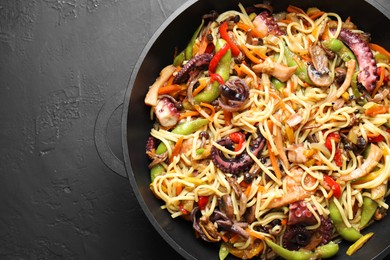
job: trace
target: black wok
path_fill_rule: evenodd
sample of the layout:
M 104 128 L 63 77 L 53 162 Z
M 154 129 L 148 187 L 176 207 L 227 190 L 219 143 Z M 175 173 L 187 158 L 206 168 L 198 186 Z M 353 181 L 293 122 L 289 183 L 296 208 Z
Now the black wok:
M 123 132 L 122 138 L 126 172 L 136 196 L 143 210 L 151 223 L 164 239 L 186 259 L 218 259 L 218 246 L 196 239 L 190 223 L 181 219 L 172 219 L 167 211 L 160 209 L 161 202 L 154 197 L 149 188 L 150 178 L 147 166 L 149 162 L 145 155 L 145 143 L 152 125 L 149 118 L 149 108 L 144 105 L 144 98 L 149 86 L 153 83 L 161 69 L 166 65 L 172 62 L 174 48 L 183 49 L 200 22 L 200 17 L 211 10 L 222 12 L 229 9 L 237 9 L 239 1 L 245 6 L 255 2 L 248 0 L 191 0 L 184 4 L 167 19 L 157 31 L 146 46 L 135 66 L 124 100 L 122 128 Z M 275 11 L 285 10 L 289 3 L 304 8 L 315 6 L 327 11 L 335 12 L 341 15 L 344 21 L 348 16 L 363 30 L 371 33 L 373 41 L 390 49 L 390 4 L 387 0 L 366 2 L 362 0 L 279 0 L 272 3 Z M 371 226 L 367 230 L 375 233 L 374 237 L 365 245 L 364 249 L 357 252 L 349 259 L 384 259 L 390 252 L 390 217 L 386 217 L 382 221 Z M 336 259 L 347 259 L 345 252 L 349 244 L 343 242 Z

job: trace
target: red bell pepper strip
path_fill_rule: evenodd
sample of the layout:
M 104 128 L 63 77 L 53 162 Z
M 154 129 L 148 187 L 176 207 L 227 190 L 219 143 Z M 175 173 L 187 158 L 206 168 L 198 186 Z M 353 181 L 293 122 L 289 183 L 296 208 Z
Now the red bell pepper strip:
M 341 138 L 339 133 L 333 132 L 327 136 L 325 143 L 325 145 L 330 152 L 332 149 L 332 142 L 330 141 L 334 140 L 336 146 L 335 157 L 334 155 L 334 160 L 337 166 L 341 167 L 342 165 L 342 151 L 338 146 L 339 141 L 340 143 Z
M 214 51 L 215 47 L 215 45 L 211 43 L 209 43 L 206 48 L 205 53 L 212 53 Z
M 341 190 L 340 186 L 334 179 L 327 175 L 324 175 L 324 180 L 327 185 L 333 190 L 333 195 L 338 199 L 340 198 L 341 194 Z
M 231 49 L 232 55 L 235 57 L 239 55 L 240 51 L 240 50 L 236 44 L 233 41 L 230 37 L 228 33 L 228 25 L 226 21 L 220 25 L 219 30 L 221 38 L 225 40 L 229 45 Z
M 237 132 L 229 134 L 229 138 L 235 143 L 237 143 L 237 145 L 235 147 L 235 151 L 239 151 L 242 147 L 242 146 L 245 141 L 245 135 L 243 133 L 239 132 Z
M 327 149 L 331 151 L 332 149 L 332 145 L 331 140 L 333 139 L 336 145 L 340 142 L 341 138 L 339 134 L 334 132 L 330 133 L 327 137 L 325 143 L 325 147 L 326 145 Z
M 337 166 L 341 167 L 342 165 L 342 150 L 340 148 L 336 148 L 335 157 L 334 155 L 334 160 Z
M 222 76 L 216 73 L 209 73 L 210 77 L 210 82 L 213 83 L 215 82 L 213 81 L 217 81 L 220 85 L 223 85 L 225 82 L 222 77 Z
M 384 140 L 384 137 L 381 135 L 376 135 L 378 136 L 368 137 L 368 141 L 374 143 L 380 142 Z
M 199 196 L 198 201 L 198 205 L 199 209 L 203 210 L 203 208 L 204 210 L 208 202 L 208 196 Z
M 184 208 L 183 204 L 180 204 L 179 207 L 180 211 L 184 214 L 186 215 L 190 213 Z
M 221 59 L 226 53 L 230 48 L 228 43 L 227 43 L 216 53 L 215 54 L 211 60 L 209 64 L 209 71 L 212 73 L 214 73 L 218 64 Z

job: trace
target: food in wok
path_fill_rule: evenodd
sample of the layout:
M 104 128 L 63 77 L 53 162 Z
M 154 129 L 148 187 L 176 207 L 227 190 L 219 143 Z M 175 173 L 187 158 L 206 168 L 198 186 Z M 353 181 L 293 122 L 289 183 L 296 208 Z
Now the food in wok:
M 350 241 L 349 255 L 359 249 L 373 234 L 364 232 L 364 228 L 384 217 L 388 208 L 386 201 L 390 171 L 390 130 L 389 93 L 390 53 L 370 38 L 369 32 L 361 31 L 350 17 L 344 20 L 337 14 L 313 7 L 306 10 L 290 5 L 284 12 L 275 12 L 269 4 L 239 5 L 237 9 L 219 13 L 213 11 L 203 16 L 197 29 L 184 50 L 176 51 L 172 63 L 163 68 L 145 98 L 145 104 L 151 107 L 151 119 L 155 121 L 146 145 L 146 153 L 150 157 L 151 191 L 165 203 L 161 206 L 174 218 L 181 217 L 190 221 L 196 236 L 205 241 L 220 244 L 220 259 L 230 254 L 243 259 L 260 256 L 268 260 L 276 257 L 308 259 L 333 257 L 337 252 L 340 239 Z

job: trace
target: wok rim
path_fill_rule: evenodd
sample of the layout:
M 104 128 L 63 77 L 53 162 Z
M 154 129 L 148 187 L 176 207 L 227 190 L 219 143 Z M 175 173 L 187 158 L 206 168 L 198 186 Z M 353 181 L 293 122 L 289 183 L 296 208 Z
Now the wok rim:
M 170 237 L 156 220 L 153 215 L 141 194 L 139 191 L 131 164 L 129 153 L 127 138 L 128 114 L 128 109 L 135 80 L 141 67 L 141 65 L 155 42 L 166 28 L 185 10 L 197 2 L 199 0 L 189 0 L 178 7 L 159 27 L 148 41 L 141 53 L 133 69 L 127 89 L 125 93 L 122 117 L 122 144 L 125 167 L 133 192 L 144 213 L 156 231 L 161 235 L 163 239 L 183 257 L 187 259 L 196 259 L 179 245 L 171 236 Z
M 131 187 L 136 198 L 144 213 L 153 227 L 168 244 L 179 254 L 186 259 L 197 259 L 187 251 L 180 246 L 163 228 L 157 221 L 142 195 L 141 194 L 134 174 L 131 159 L 130 161 L 128 142 L 128 111 L 131 100 L 131 96 L 136 78 L 141 68 L 143 62 L 152 47 L 156 41 L 168 26 L 183 12 L 199 1 L 200 0 L 188 0 L 182 4 L 170 15 L 164 21 L 153 34 L 143 49 L 138 58 L 130 77 L 124 97 L 122 117 L 122 147 L 124 158 L 124 163 L 125 167 Z M 390 10 L 380 10 L 378 5 L 376 4 L 376 0 L 362 0 L 373 7 L 388 19 L 390 20 Z M 390 254 L 390 242 L 382 251 L 374 253 L 377 255 L 372 258 L 377 260 L 384 259 Z

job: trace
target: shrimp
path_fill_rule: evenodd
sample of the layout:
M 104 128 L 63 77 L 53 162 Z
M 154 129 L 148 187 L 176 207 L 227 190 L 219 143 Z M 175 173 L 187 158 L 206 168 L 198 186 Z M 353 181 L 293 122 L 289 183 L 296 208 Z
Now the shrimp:
M 308 191 L 302 186 L 301 181 L 303 175 L 303 171 L 300 167 L 291 169 L 292 176 L 287 175 L 285 178 L 286 184 L 286 193 L 281 197 L 276 198 L 272 199 L 267 208 L 277 208 L 288 205 L 295 202 L 302 200 L 311 196 L 315 191 Z M 315 185 L 316 179 L 309 175 L 306 175 L 304 182 L 310 186 Z

